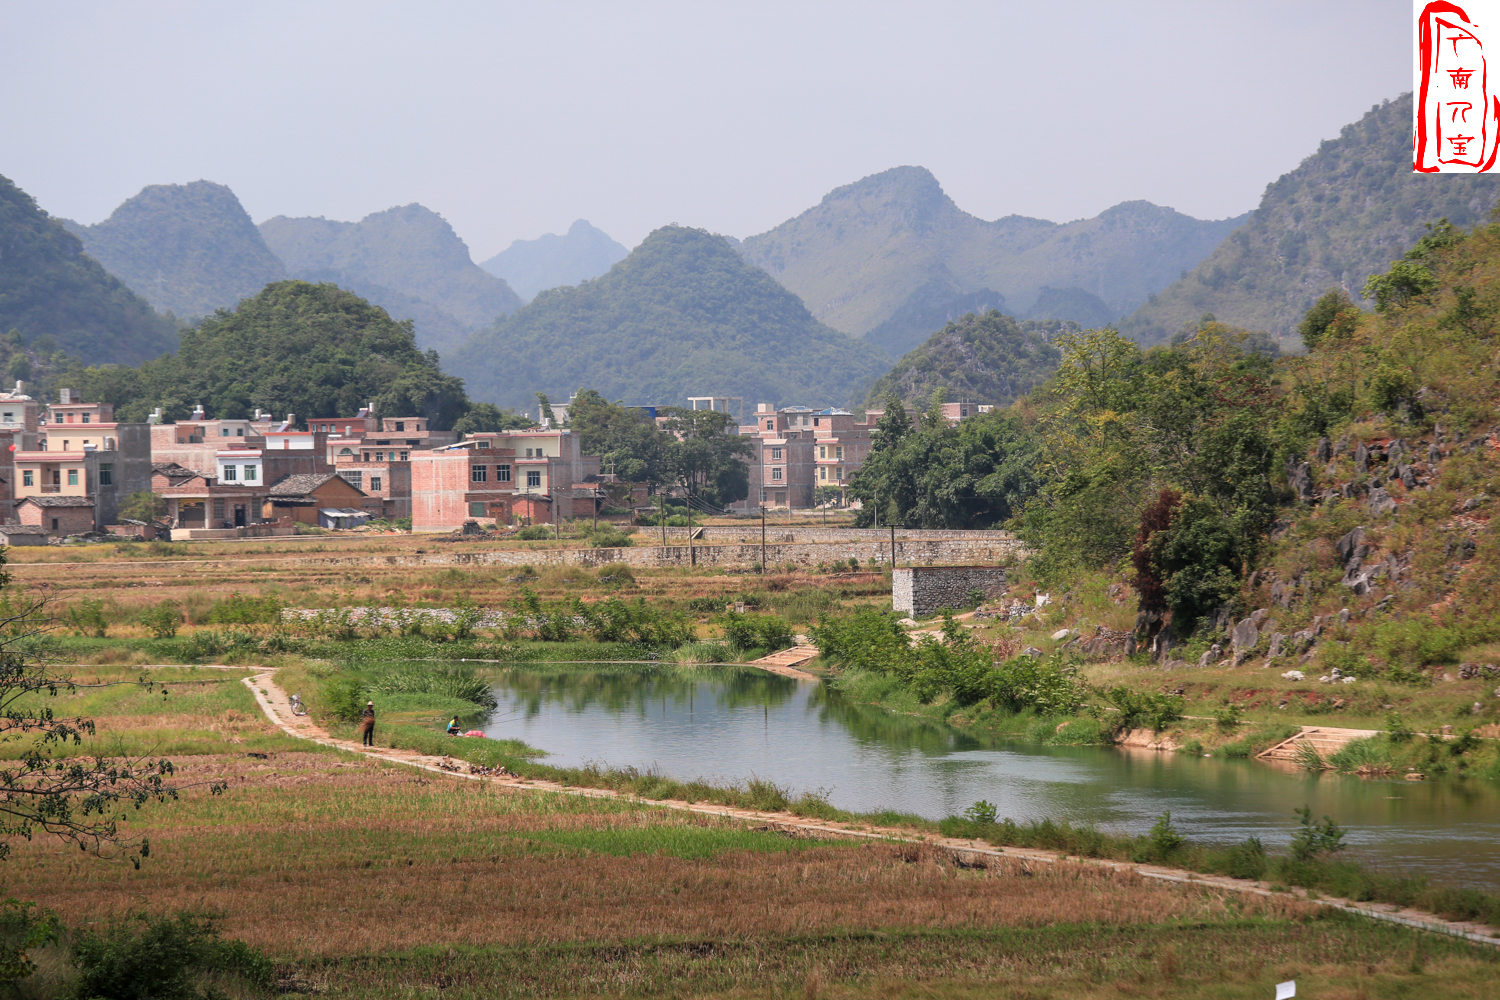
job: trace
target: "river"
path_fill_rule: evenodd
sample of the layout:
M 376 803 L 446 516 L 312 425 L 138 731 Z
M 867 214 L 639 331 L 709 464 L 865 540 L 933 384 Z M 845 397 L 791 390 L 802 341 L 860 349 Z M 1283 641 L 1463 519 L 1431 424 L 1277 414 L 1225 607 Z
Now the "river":
M 1437 882 L 1500 889 L 1500 784 L 1487 779 L 1450 777 L 1421 783 L 1285 771 L 1256 761 L 1098 747 L 1053 747 L 985 739 L 931 722 L 852 703 L 824 685 L 745 669 L 536 664 L 508 669 L 495 683 L 499 707 L 481 727 L 493 737 L 517 738 L 548 752 L 547 764 L 652 768 L 673 779 L 736 783 L 756 776 L 800 792 L 819 791 L 836 807 L 859 812 L 893 809 L 935 819 L 959 813 L 980 798 L 995 804 L 1000 816 L 1017 819 L 1065 818 L 1115 832 L 1144 833 L 1166 809 L 1179 830 L 1193 838 L 1232 843 L 1257 835 L 1269 846 L 1285 846 L 1296 822 L 1292 809 L 1305 805 L 1347 827 L 1351 854 L 1387 870 L 1427 874 Z

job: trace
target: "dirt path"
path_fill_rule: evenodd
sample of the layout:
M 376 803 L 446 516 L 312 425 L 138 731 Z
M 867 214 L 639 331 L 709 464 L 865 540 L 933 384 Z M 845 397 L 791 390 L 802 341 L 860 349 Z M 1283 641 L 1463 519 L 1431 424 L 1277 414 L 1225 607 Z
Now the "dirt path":
M 335 738 L 308 717 L 292 715 L 289 695 L 274 682 L 275 668 L 268 668 L 243 679 L 269 720 L 286 734 L 375 759 L 410 766 L 463 779 L 484 781 L 508 788 L 529 789 L 598 798 L 626 798 L 648 805 L 738 819 L 787 830 L 839 838 L 862 838 L 923 843 L 949 851 L 959 861 L 967 863 L 981 857 L 1010 857 L 1051 864 L 1065 857 L 1057 852 L 1013 847 L 998 848 L 981 841 L 912 834 L 906 831 L 863 824 L 840 824 L 811 820 L 784 812 L 763 812 L 717 805 L 645 799 L 609 790 L 564 786 L 551 781 L 510 776 L 482 777 L 461 772 L 466 763 L 411 751 L 363 747 L 354 741 Z M 1500 947 L 1500 931 L 1472 922 L 1447 921 L 1431 913 L 1385 904 L 1322 897 L 1312 902 L 1372 918 Z M 1068 857 L 1070 861 L 1123 870 L 1132 870 L 1147 878 L 1266 896 L 1273 894 L 1269 884 L 1194 873 L 1186 870 L 1100 859 Z M 1289 892 L 1305 898 L 1306 892 L 1294 888 Z

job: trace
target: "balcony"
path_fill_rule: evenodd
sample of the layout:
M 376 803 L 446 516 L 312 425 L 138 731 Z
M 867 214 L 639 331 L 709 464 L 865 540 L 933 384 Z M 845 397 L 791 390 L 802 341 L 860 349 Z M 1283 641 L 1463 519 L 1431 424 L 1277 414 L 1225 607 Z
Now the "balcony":
M 60 494 L 62 487 L 59 485 L 44 485 L 40 487 L 40 492 L 44 494 Z

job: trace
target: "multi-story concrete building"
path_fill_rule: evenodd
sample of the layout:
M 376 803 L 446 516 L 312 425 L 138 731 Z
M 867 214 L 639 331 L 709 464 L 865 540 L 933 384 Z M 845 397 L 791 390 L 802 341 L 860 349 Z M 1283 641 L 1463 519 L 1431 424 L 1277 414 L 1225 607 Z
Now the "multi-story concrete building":
M 600 473 L 600 458 L 582 454 L 577 435 L 565 429 L 535 428 L 488 433 L 476 433 L 463 441 L 442 448 L 411 452 L 411 513 L 414 531 L 444 531 L 459 528 L 466 519 L 497 524 L 509 518 L 514 502 L 526 497 L 538 502 L 525 504 L 529 520 L 550 522 L 558 508 L 564 517 L 578 516 L 571 490 Z M 593 512 L 592 498 L 583 505 Z
M 36 497 L 72 497 L 66 516 L 46 516 L 35 522 L 45 526 L 52 520 L 58 520 L 60 533 L 95 529 L 115 520 L 121 500 L 130 493 L 150 489 L 150 460 L 149 427 L 143 424 L 113 422 L 113 404 L 106 402 L 84 403 L 74 389 L 61 389 L 58 403 L 49 406 L 45 422 L 37 421 L 34 437 L 23 429 L 16 431 L 22 440 L 15 451 L 6 451 L 11 465 L 8 485 L 13 503 Z M 77 527 L 84 499 L 90 505 L 90 524 L 84 528 Z M 26 418 L 13 410 L 19 428 L 23 428 Z M 12 395 L 12 403 L 25 404 Z M 0 414 L 4 413 L 4 401 L 0 401 Z
M 758 404 L 753 423 L 741 425 L 740 434 L 755 439 L 755 450 L 750 461 L 748 506 L 805 508 L 813 506 L 817 487 L 843 488 L 868 455 L 875 419 L 857 421 L 849 411 L 832 408 L 816 410 L 799 405 L 775 410 L 770 404 Z
M 458 529 L 468 520 L 489 523 L 503 523 L 514 491 L 515 451 L 508 447 L 495 447 L 493 440 L 463 442 L 445 448 L 413 453 L 410 462 L 413 531 L 448 531 Z

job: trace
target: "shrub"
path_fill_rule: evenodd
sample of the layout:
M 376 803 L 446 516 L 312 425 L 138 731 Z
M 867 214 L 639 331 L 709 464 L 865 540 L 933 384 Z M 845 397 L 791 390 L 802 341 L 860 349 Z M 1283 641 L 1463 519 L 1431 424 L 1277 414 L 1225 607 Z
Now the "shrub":
M 520 529 L 517 533 L 516 537 L 521 540 L 531 541 L 538 540 L 545 540 L 553 537 L 553 529 L 542 525 L 534 525 Z
M 717 618 L 729 647 L 736 652 L 757 649 L 772 651 L 790 647 L 793 643 L 791 628 L 778 616 L 733 612 L 726 612 Z
M 1293 835 L 1290 846 L 1293 857 L 1300 862 L 1310 861 L 1324 854 L 1331 854 L 1344 850 L 1345 831 L 1339 827 L 1326 815 L 1316 823 L 1312 821 L 1310 807 L 1305 806 L 1293 811 L 1300 817 L 1300 826 Z
M 141 617 L 141 623 L 156 639 L 175 638 L 182 619 L 180 609 L 176 602 L 167 600 L 144 612 Z
M 74 602 L 69 606 L 67 616 L 68 623 L 79 635 L 101 638 L 106 637 L 108 624 L 103 613 L 103 600 L 83 598 Z
M 237 978 L 259 988 L 270 988 L 274 970 L 269 960 L 245 943 L 223 941 L 211 920 L 182 912 L 174 917 L 138 917 L 108 926 L 101 932 L 80 930 L 73 945 L 73 957 L 80 973 L 74 987 L 77 996 L 98 1000 L 207 1000 L 225 995 L 205 979 Z
M 1257 838 L 1251 837 L 1241 843 L 1231 847 L 1225 860 L 1224 873 L 1232 878 L 1258 880 L 1265 875 L 1268 865 L 1266 852 L 1263 843 Z
M 1185 844 L 1186 840 L 1172 824 L 1170 811 L 1165 811 L 1157 820 L 1148 833 L 1143 844 L 1138 845 L 1136 860 L 1164 862 Z
M 268 596 L 252 597 L 235 592 L 214 604 L 202 621 L 211 624 L 273 624 L 280 620 L 283 604 L 277 598 Z
M 1130 729 L 1148 726 L 1154 731 L 1162 731 L 1170 722 L 1180 719 L 1186 703 L 1184 698 L 1180 696 L 1140 692 L 1117 686 L 1106 693 L 1107 699 L 1119 709 L 1119 729 Z
M 332 680 L 323 686 L 322 694 L 325 705 L 325 711 L 335 719 L 344 722 L 354 722 L 359 719 L 365 706 L 365 686 L 360 680 L 350 677 L 340 677 Z
M 965 811 L 964 817 L 971 822 L 982 824 L 994 824 L 997 817 L 997 807 L 986 800 L 978 800 Z

